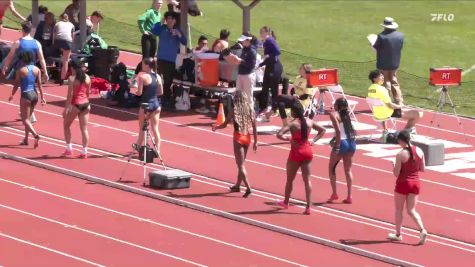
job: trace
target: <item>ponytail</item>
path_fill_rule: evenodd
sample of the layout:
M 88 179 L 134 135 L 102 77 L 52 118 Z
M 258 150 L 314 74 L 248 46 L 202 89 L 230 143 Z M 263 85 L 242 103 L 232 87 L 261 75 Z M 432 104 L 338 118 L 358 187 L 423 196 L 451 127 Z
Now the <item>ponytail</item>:
M 264 26 L 260 29 L 265 32 L 269 35 L 273 37 L 273 39 L 275 39 L 276 41 L 276 36 L 274 30 L 273 31 L 270 27 L 266 26 Z
M 146 57 L 148 58 L 144 58 L 142 62 L 146 65 L 150 67 L 151 71 L 152 69 L 156 74 L 157 72 L 157 63 L 155 59 L 151 57 Z
M 75 71 L 75 80 L 79 81 L 81 84 L 85 82 L 86 78 L 86 74 L 83 68 L 83 63 L 79 61 L 72 61 L 71 66 Z
M 408 130 L 404 130 L 400 132 L 399 133 L 396 140 L 401 141 L 407 144 L 407 149 L 409 150 L 410 158 L 411 160 L 415 162 L 415 158 L 412 149 L 410 137 L 410 133 Z
M 412 148 L 410 142 L 410 141 L 407 143 L 410 156 L 410 159 L 414 162 L 415 162 L 415 158 L 413 154 Z
M 304 111 L 302 106 L 299 101 L 298 103 L 297 101 L 293 103 L 291 108 L 294 116 L 300 120 L 301 128 L 301 140 L 304 141 L 308 140 L 308 127 L 305 116 L 304 115 Z
M 348 139 L 354 140 L 356 137 L 356 132 L 352 124 L 350 116 L 348 110 L 348 103 L 346 99 L 344 98 L 340 98 L 335 101 L 335 108 L 338 112 L 341 120 L 343 124 L 345 133 Z

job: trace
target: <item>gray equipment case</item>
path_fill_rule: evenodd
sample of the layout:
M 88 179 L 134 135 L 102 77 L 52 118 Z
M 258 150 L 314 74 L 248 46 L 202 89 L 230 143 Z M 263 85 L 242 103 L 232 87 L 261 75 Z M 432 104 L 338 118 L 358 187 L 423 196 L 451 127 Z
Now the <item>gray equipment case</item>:
M 444 143 L 438 140 L 421 139 L 417 139 L 412 141 L 412 144 L 418 147 L 423 151 L 425 159 L 425 165 L 428 166 L 443 165 L 444 163 Z
M 163 189 L 170 189 L 189 188 L 190 186 L 191 174 L 183 171 L 174 169 L 168 170 L 163 170 L 151 172 L 149 174 L 149 181 L 150 187 L 154 188 Z

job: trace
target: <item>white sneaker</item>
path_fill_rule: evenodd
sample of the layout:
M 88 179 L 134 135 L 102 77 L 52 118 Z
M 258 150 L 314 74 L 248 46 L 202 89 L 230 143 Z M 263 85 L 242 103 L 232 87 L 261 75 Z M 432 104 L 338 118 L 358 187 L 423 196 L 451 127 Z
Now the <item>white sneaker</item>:
M 30 122 L 33 123 L 37 122 L 37 121 L 36 117 L 34 113 L 32 113 L 30 118 Z
M 270 122 L 270 119 L 268 118 L 264 115 L 259 115 L 256 119 L 257 122 Z
M 420 239 L 418 244 L 421 245 L 423 245 L 426 241 L 428 234 L 426 230 L 424 228 L 422 231 L 421 229 L 420 235 Z
M 203 114 L 208 113 L 211 111 L 204 106 L 203 107 L 195 109 L 196 112 L 199 113 Z
M 402 241 L 402 235 L 399 235 L 399 236 L 393 233 L 389 233 L 391 234 L 388 234 L 388 239 L 392 241 Z

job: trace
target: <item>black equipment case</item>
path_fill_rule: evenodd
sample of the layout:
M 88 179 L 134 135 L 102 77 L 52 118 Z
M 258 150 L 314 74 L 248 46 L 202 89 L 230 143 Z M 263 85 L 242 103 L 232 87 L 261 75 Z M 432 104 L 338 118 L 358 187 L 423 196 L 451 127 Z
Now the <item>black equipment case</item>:
M 183 171 L 174 169 L 168 170 L 163 170 L 151 172 L 149 174 L 149 181 L 150 187 L 154 188 L 165 189 L 170 189 L 189 188 L 190 186 L 191 174 Z

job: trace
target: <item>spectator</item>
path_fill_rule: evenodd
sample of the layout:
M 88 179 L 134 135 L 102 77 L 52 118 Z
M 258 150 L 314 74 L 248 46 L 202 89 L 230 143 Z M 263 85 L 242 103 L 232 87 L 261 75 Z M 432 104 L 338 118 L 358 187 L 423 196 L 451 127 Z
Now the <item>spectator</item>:
M 99 35 L 99 31 L 100 23 L 104 18 L 102 12 L 97 10 L 95 11 L 93 11 L 91 15 L 88 17 L 86 21 L 88 28 L 91 27 L 92 31 L 93 32 Z M 88 31 L 88 35 L 90 34 Z
M 53 13 L 49 12 L 48 11 L 45 15 L 44 21 L 41 21 L 38 26 L 36 30 L 34 38 L 41 44 L 45 58 L 51 57 L 54 53 L 53 48 L 53 38 L 52 40 L 55 25 L 56 23 L 55 18 Z
M 47 14 L 48 12 L 48 8 L 46 6 L 40 5 L 38 9 L 38 19 L 39 23 L 43 22 L 45 19 L 46 12 Z M 28 21 L 32 22 L 32 15 L 30 14 L 27 19 Z
M 258 121 L 269 121 L 270 116 L 276 112 L 278 103 L 277 98 L 279 94 L 279 84 L 282 78 L 283 67 L 280 61 L 279 57 L 281 53 L 278 45 L 276 41 L 274 31 L 269 27 L 265 26 L 260 29 L 260 36 L 263 41 L 264 53 L 264 61 L 258 66 L 262 67 L 265 66 L 262 90 L 260 95 L 260 99 L 259 103 L 261 112 L 261 116 L 259 116 Z M 272 96 L 272 104 L 269 106 L 269 90 Z
M 389 119 L 390 117 L 401 118 L 407 121 L 405 128 L 409 130 L 411 133 L 415 133 L 415 126 L 421 117 L 422 116 L 417 110 L 413 109 L 401 109 L 405 106 L 398 104 L 392 103 L 387 89 L 381 85 L 384 83 L 384 76 L 382 72 L 378 70 L 370 71 L 369 78 L 373 84 L 369 87 L 368 92 L 368 98 L 380 99 L 386 106 L 377 106 L 373 107 L 373 114 L 376 119 L 383 121 L 383 128 L 386 133 L 387 131 L 385 120 Z
M 159 47 L 157 55 L 158 60 L 159 72 L 163 77 L 164 86 L 163 87 L 164 92 L 162 99 L 164 108 L 173 109 L 174 107 L 174 100 L 173 102 L 171 87 L 176 69 L 175 61 L 181 44 L 186 46 L 187 39 L 180 30 L 176 28 L 176 14 L 172 12 L 166 12 L 161 22 L 155 24 L 150 32 L 160 37 L 159 38 Z
M 288 121 L 286 112 L 286 108 L 291 108 L 294 102 L 298 101 L 302 106 L 304 110 L 304 115 L 305 115 L 312 119 L 314 114 L 306 114 L 310 105 L 311 105 L 311 100 L 314 94 L 314 89 L 308 86 L 306 76 L 312 70 L 312 66 L 309 64 L 302 64 L 298 71 L 300 75 L 295 78 L 294 86 L 291 91 L 291 95 L 282 94 L 278 96 L 277 100 L 279 109 L 279 114 L 281 118 L 283 127 L 288 126 Z
M 376 50 L 377 54 L 377 68 L 383 73 L 384 77 L 385 86 L 391 94 L 395 104 L 402 105 L 403 102 L 403 98 L 397 78 L 397 72 L 400 66 L 401 52 L 403 45 L 404 37 L 402 33 L 397 31 L 398 25 L 392 17 L 386 17 L 381 25 L 384 27 L 384 31 L 379 34 L 373 46 Z
M 66 77 L 68 69 L 68 65 L 71 53 L 72 46 L 74 37 L 74 26 L 70 21 L 69 23 L 69 18 L 67 14 L 63 13 L 60 17 L 60 21 L 55 24 L 53 35 L 53 43 L 54 47 L 62 52 L 62 64 L 60 84 L 69 77 Z
M 151 33 L 152 29 L 155 24 L 160 22 L 161 20 L 160 10 L 163 3 L 163 0 L 153 0 L 152 7 L 146 10 L 139 18 L 137 22 L 139 29 L 142 34 L 141 44 L 142 48 L 142 58 L 154 57 L 157 50 L 157 43 L 156 36 Z M 142 65 L 141 61 L 138 65 Z
M 141 40 L 142 56 L 142 60 L 146 58 L 154 57 L 157 51 L 157 40 L 155 35 L 151 32 L 154 25 L 161 21 L 161 17 L 160 10 L 164 0 L 153 0 L 152 6 L 148 9 L 141 15 L 139 17 L 137 21 L 139 29 L 142 34 Z M 140 73 L 142 69 L 142 61 L 140 61 L 137 66 L 135 70 L 135 75 Z M 132 84 L 132 87 L 137 87 L 137 82 L 134 76 Z
M 196 53 L 200 53 L 205 52 L 209 50 L 208 45 L 208 40 L 206 36 L 202 35 L 201 35 L 198 40 L 198 44 L 195 48 L 193 52 Z
M 220 38 L 216 40 L 215 41 L 212 46 L 211 49 L 213 52 L 217 53 L 221 53 L 223 50 L 228 48 L 229 46 L 228 40 L 230 33 L 231 32 L 226 29 L 224 29 L 220 31 Z
M 72 3 L 66 7 L 63 13 L 67 14 L 70 22 L 74 25 L 75 29 L 79 29 L 80 28 L 79 21 L 80 5 L 79 0 L 72 0 Z
M 0 36 L 1 36 L 3 28 L 3 18 L 7 10 L 8 10 L 9 8 L 13 15 L 22 21 L 25 21 L 25 18 L 19 14 L 16 10 L 14 6 L 13 0 L 8 0 L 4 1 L 0 1 Z
M 244 34 L 237 40 L 242 43 L 243 47 L 240 57 L 233 55 L 226 56 L 225 59 L 230 62 L 235 64 L 239 64 L 238 71 L 238 75 L 236 83 L 236 91 L 243 91 L 249 99 L 252 106 L 254 106 L 253 92 L 253 88 L 255 84 L 256 76 L 255 74 L 256 58 L 257 53 L 256 48 L 252 43 L 253 37 L 249 34 Z

